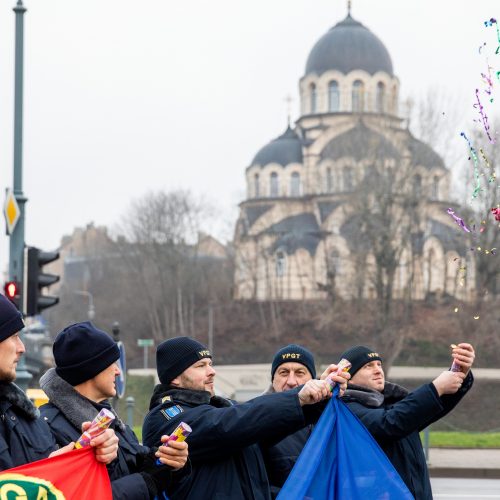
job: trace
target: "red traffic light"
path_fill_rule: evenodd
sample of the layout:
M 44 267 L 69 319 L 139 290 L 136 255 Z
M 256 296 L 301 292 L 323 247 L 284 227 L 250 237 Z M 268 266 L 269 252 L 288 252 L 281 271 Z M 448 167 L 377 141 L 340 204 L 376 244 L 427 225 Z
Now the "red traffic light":
M 4 289 L 5 295 L 9 300 L 13 301 L 17 298 L 18 298 L 20 293 L 19 284 L 14 281 L 10 281 L 5 283 Z

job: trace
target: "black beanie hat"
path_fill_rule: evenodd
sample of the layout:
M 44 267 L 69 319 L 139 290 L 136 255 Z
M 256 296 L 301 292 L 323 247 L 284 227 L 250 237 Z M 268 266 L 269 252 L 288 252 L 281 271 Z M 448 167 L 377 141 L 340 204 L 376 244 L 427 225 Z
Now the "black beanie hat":
M 289 344 L 278 351 L 274 356 L 271 369 L 271 380 L 272 380 L 277 369 L 282 364 L 288 362 L 295 362 L 304 365 L 309 371 L 313 379 L 316 377 L 316 373 L 314 359 L 313 355 L 310 351 L 303 347 L 295 344 Z
M 3 295 L 0 295 L 0 342 L 4 341 L 24 328 L 24 324 L 21 313 L 19 311 L 10 300 Z
M 380 355 L 372 349 L 366 346 L 355 346 L 348 349 L 341 354 L 341 359 L 347 359 L 352 365 L 348 371 L 352 378 L 357 371 L 369 362 L 377 360 L 382 361 L 382 359 Z
M 168 384 L 185 370 L 197 361 L 204 358 L 213 358 L 208 348 L 199 342 L 189 337 L 176 337 L 167 340 L 158 345 L 156 353 L 157 372 L 161 383 Z
M 53 347 L 53 352 L 56 365 L 56 372 L 60 377 L 73 386 L 80 384 L 93 378 L 120 358 L 120 354 L 118 346 L 108 334 L 98 329 L 91 322 L 83 322 L 71 325 L 67 327 L 57 335 Z

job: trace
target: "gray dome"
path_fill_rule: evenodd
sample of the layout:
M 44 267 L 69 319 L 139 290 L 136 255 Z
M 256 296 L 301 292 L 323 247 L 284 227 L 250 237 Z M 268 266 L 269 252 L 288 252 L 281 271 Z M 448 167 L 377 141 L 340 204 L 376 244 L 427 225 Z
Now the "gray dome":
M 273 140 L 261 149 L 254 158 L 251 164 L 254 165 L 258 164 L 264 166 L 270 163 L 276 163 L 285 166 L 291 163 L 302 163 L 303 159 L 302 150 L 302 142 L 298 135 L 289 127 L 288 127 L 284 134 Z
M 307 60 L 305 74 L 316 73 L 320 75 L 329 70 L 337 70 L 345 74 L 353 70 L 363 70 L 372 75 L 378 71 L 383 71 L 393 76 L 392 60 L 386 48 L 379 38 L 359 22 L 354 20 L 349 14 L 344 20 L 338 23 L 319 39 L 311 51 Z
M 410 139 L 407 144 L 414 165 L 421 165 L 428 168 L 435 167 L 446 169 L 443 159 L 428 145 L 410 135 Z

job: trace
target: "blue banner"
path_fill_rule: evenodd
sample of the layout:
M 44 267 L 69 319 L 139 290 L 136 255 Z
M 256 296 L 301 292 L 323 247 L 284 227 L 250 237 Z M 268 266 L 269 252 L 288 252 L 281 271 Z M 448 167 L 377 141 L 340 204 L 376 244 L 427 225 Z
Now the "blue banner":
M 413 496 L 385 454 L 371 435 L 359 420 L 336 395 L 338 388 L 327 405 L 279 495 L 277 500 L 327 500 L 413 500 Z

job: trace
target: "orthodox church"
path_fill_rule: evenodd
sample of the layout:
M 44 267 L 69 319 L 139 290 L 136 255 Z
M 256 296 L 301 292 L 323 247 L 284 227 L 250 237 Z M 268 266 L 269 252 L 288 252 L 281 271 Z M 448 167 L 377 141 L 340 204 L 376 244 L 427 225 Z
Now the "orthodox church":
M 470 298 L 474 287 L 473 265 L 467 265 L 468 275 L 463 274 L 467 257 L 466 241 L 447 212 L 450 174 L 440 156 L 427 145 L 413 136 L 398 111 L 400 82 L 394 72 L 390 54 L 380 39 L 366 27 L 352 17 L 349 9 L 347 17 L 335 25 L 316 42 L 307 59 L 304 74 L 299 81 L 300 116 L 296 123 L 259 150 L 246 170 L 246 198 L 241 204 L 234 239 L 236 260 L 235 275 L 235 298 L 243 300 L 305 300 L 324 299 L 330 294 L 347 299 L 355 297 L 374 298 L 377 292 L 376 276 L 384 255 L 364 226 L 364 220 L 384 211 L 382 200 L 399 199 L 387 220 L 380 218 L 379 222 L 386 239 L 401 239 L 400 245 L 389 246 L 395 263 L 385 277 L 378 275 L 379 284 L 390 279 L 394 298 L 410 295 L 415 300 L 448 296 L 464 299 Z M 392 225 L 395 230 L 387 233 L 387 227 Z

